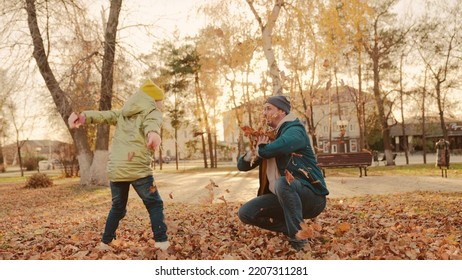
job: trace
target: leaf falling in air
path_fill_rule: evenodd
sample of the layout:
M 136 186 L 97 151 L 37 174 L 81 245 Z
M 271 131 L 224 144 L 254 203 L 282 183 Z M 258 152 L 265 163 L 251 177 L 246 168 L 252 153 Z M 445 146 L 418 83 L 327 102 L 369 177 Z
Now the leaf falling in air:
M 227 206 L 227 202 L 224 196 L 222 196 L 217 199 L 222 200 Z

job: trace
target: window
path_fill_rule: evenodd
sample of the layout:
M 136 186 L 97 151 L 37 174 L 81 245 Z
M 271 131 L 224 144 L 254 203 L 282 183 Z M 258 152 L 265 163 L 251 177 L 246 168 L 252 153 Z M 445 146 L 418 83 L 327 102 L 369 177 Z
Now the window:
M 357 140 L 355 139 L 350 139 L 350 152 L 357 152 Z
M 329 153 L 329 148 L 328 143 L 329 142 L 325 141 L 323 143 L 323 152 L 325 153 Z

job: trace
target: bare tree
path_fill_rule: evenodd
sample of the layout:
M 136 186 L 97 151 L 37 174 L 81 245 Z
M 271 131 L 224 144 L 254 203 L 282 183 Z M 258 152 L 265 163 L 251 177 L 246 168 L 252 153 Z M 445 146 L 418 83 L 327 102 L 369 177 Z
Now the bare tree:
M 420 56 L 431 79 L 429 80 L 433 83 L 434 91 L 431 93 L 436 101 L 442 131 L 444 139 L 448 140 L 448 134 L 445 122 L 445 112 L 449 106 L 450 102 L 448 98 L 448 93 L 453 89 L 460 85 L 460 78 L 459 73 L 461 65 L 461 59 L 456 55 L 462 51 L 462 45 L 460 41 L 462 34 L 462 30 L 460 20 L 460 14 L 462 11 L 462 3 L 456 0 L 453 4 L 449 5 L 438 3 L 437 6 L 439 13 L 428 18 L 423 18 L 422 22 L 417 31 L 416 43 Z
M 11 123 L 13 127 L 14 131 L 16 148 L 17 156 L 19 164 L 21 176 L 22 178 L 24 175 L 24 170 L 23 166 L 24 166 L 21 150 L 22 146 L 29 140 L 29 135 L 21 135 L 24 133 L 29 133 L 29 134 L 33 131 L 24 129 L 26 126 L 34 127 L 34 123 L 38 116 L 30 115 L 30 110 L 26 109 L 31 106 L 26 98 L 24 101 L 22 110 L 26 114 L 20 119 L 18 111 L 18 105 L 14 103 L 10 100 L 5 104 L 8 112 L 11 119 Z
M 387 104 L 391 105 L 386 98 L 388 93 L 382 88 L 381 77 L 381 72 L 392 64 L 390 55 L 402 46 L 408 30 L 392 28 L 390 24 L 392 22 L 393 16 L 390 12 L 391 7 L 396 3 L 396 0 L 387 0 L 374 7 L 375 11 L 372 21 L 369 37 L 364 41 L 363 45 L 372 62 L 373 80 L 373 91 L 378 111 L 378 115 L 382 129 L 383 141 L 387 165 L 394 165 L 392 153 L 390 134 L 389 113 L 387 113 L 385 105 Z
M 39 70 L 63 120 L 67 122 L 68 116 L 73 112 L 73 104 L 65 97 L 68 96 L 61 87 L 50 65 L 48 52 L 45 46 L 41 31 L 39 27 L 35 0 L 26 0 L 26 9 L 29 29 L 32 39 L 34 49 L 33 54 Z M 107 172 L 105 167 L 106 163 L 109 132 L 107 127 L 102 126 L 98 128 L 96 148 L 96 153 L 93 155 L 91 151 L 88 137 L 83 127 L 70 131 L 75 144 L 78 157 L 81 174 L 81 185 L 98 184 L 103 185 L 107 184 Z M 113 0 L 111 4 L 108 22 L 106 27 L 104 47 L 105 51 L 103 63 L 101 84 L 102 86 L 102 94 L 99 108 L 102 110 L 110 109 L 112 98 L 112 80 L 116 33 L 117 33 L 118 17 L 120 12 L 122 0 Z M 49 30 L 45 30 L 45 34 L 48 34 Z
M 408 141 L 406 133 L 405 113 L 404 104 L 404 100 L 406 93 L 404 90 L 403 83 L 403 62 L 404 58 L 407 54 L 406 52 L 402 52 L 400 57 L 399 70 L 399 87 L 398 91 L 400 102 L 401 121 L 402 131 L 403 141 L 402 146 L 404 150 L 405 154 L 406 164 L 409 164 L 409 152 Z

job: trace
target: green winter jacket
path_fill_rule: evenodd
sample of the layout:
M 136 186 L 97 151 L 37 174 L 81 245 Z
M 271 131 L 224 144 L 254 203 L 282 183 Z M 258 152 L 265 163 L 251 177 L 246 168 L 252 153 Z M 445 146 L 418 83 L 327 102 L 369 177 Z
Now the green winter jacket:
M 115 129 L 111 145 L 109 150 L 108 163 L 108 176 L 111 181 L 131 181 L 151 175 L 152 175 L 151 160 L 151 152 L 147 147 L 147 136 L 148 132 L 153 131 L 159 133 L 162 121 L 162 112 L 156 108 L 155 100 L 139 89 L 137 92 L 128 99 L 121 110 L 97 111 L 84 111 L 86 119 L 85 124 L 105 123 L 111 125 L 115 125 Z
M 267 159 L 271 158 L 275 158 L 280 175 L 285 176 L 286 170 L 291 173 L 294 178 L 309 188 L 315 193 L 319 195 L 328 195 L 329 193 L 322 173 L 320 169 L 317 165 L 317 161 L 315 156 L 305 129 L 300 121 L 297 119 L 282 124 L 274 141 L 268 144 L 259 146 L 258 152 L 260 156 L 251 166 L 250 162 L 244 161 L 244 156 L 240 157 L 237 164 L 238 170 L 243 171 L 247 171 L 259 166 L 259 172 L 260 186 L 257 195 L 261 195 L 269 192 L 268 181 L 266 173 Z

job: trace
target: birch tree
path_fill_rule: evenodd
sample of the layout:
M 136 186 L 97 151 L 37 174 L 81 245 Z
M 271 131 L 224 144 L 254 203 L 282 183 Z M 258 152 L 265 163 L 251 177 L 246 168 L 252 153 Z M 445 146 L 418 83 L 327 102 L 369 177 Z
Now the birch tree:
M 282 94 L 282 84 L 281 73 L 275 55 L 273 48 L 272 36 L 278 18 L 281 10 L 285 3 L 284 0 L 275 0 L 271 10 L 268 15 L 265 23 L 264 20 L 257 10 L 255 4 L 256 0 L 246 0 L 260 28 L 262 37 L 262 43 L 263 51 L 267 60 L 269 72 L 269 74 L 272 80 L 272 91 L 273 95 Z

